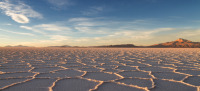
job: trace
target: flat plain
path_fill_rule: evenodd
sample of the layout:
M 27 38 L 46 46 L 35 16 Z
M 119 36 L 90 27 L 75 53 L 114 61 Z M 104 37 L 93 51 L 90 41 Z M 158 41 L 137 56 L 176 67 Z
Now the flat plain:
M 0 48 L 0 90 L 3 91 L 200 91 L 200 48 Z

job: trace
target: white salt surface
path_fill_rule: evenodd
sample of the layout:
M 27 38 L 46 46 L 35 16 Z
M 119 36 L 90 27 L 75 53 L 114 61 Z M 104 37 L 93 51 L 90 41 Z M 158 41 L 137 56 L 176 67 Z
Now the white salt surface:
M 200 91 L 200 48 L 164 48 L 166 49 L 160 48 L 0 48 L 0 90 L 3 91 L 91 91 L 95 90 L 100 91 Z

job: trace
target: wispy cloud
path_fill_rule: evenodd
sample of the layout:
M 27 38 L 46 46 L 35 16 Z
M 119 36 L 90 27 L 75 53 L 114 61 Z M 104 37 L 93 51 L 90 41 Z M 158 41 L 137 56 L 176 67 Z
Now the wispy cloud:
M 69 6 L 73 5 L 74 3 L 73 4 L 71 0 L 45 0 L 52 5 L 54 6 L 52 8 L 56 10 L 60 10 L 64 9 Z
M 111 27 L 113 26 L 113 22 L 112 21 L 108 21 L 102 18 L 72 18 L 67 21 L 73 28 L 74 29 L 80 32 L 90 34 L 105 34 L 105 32 L 111 31 Z
M 68 20 L 68 22 L 74 24 L 74 26 L 82 26 L 80 27 L 89 26 L 99 26 L 104 25 L 103 22 L 98 21 L 98 19 L 92 18 L 72 18 Z
M 69 22 L 83 22 L 93 20 L 92 18 L 72 18 L 67 21 Z
M 70 39 L 70 37 L 61 35 L 51 35 L 49 36 L 51 40 L 58 41 L 65 41 Z
M 3 25 L 10 26 L 13 24 L 7 23 L 7 24 L 3 24 Z
M 187 29 L 185 30 L 180 32 L 177 36 L 180 37 L 191 37 L 200 36 L 200 29 L 193 29 L 195 30 L 188 29 L 190 30 Z
M 120 38 L 118 37 L 130 39 L 134 40 L 132 39 L 137 40 L 145 40 L 150 39 L 154 36 L 155 36 L 156 33 L 169 31 L 176 30 L 175 28 L 157 28 L 159 29 L 147 30 L 140 31 L 138 30 L 125 30 L 117 32 L 116 32 L 113 34 L 108 35 L 107 37 L 110 38 Z
M 56 34 L 71 33 L 72 29 L 69 27 L 65 26 L 61 24 L 62 25 L 58 24 L 38 24 L 40 25 L 28 26 L 21 26 L 19 27 L 26 30 L 30 30 L 36 33 L 41 34 L 44 36 L 48 36 L 49 38 L 49 35 Z
M 20 26 L 20 28 L 21 28 L 29 30 L 33 30 L 33 28 L 32 27 L 24 26 Z
M 62 45 L 66 45 L 66 43 L 71 43 L 72 41 L 76 41 L 75 40 L 68 36 L 58 35 L 48 35 L 47 37 L 50 39 L 34 39 L 33 41 L 29 42 L 21 42 L 20 44 L 24 45 L 35 46 L 41 46 L 39 47 L 43 46 L 45 47 L 48 46 L 53 46 L 53 45 L 57 46 Z
M 141 20 L 119 21 L 115 21 L 109 20 L 105 18 L 101 17 L 97 18 L 72 18 L 67 21 L 73 26 L 73 29 L 75 29 L 79 31 L 80 32 L 86 33 L 89 34 L 108 34 L 112 33 L 112 34 L 116 32 L 129 30 L 134 31 L 138 31 L 141 25 L 143 29 L 143 26 L 149 25 L 147 26 L 151 25 L 152 22 L 148 20 Z
M 30 21 L 29 17 L 34 18 L 42 18 L 43 16 L 39 13 L 33 10 L 30 6 L 25 4 L 26 3 L 21 2 L 13 3 L 15 1 L 8 0 L 4 0 L 0 2 L 0 9 L 1 9 L 4 11 L 2 12 L 6 14 L 4 15 L 10 16 L 15 22 L 22 23 L 29 23 Z
M 83 13 L 81 14 L 89 16 L 98 14 L 104 10 L 104 7 L 100 6 L 96 7 L 98 6 L 93 6 L 95 7 L 91 7 L 87 10 L 81 12 Z
M 0 30 L 0 31 L 9 32 L 10 33 L 22 35 L 32 36 L 36 36 L 35 35 L 31 33 L 27 33 L 19 32 L 12 31 L 1 29 Z
M 41 30 L 52 31 L 68 31 L 72 30 L 68 27 L 55 24 L 42 24 L 34 26 L 34 28 L 37 28 Z
M 33 31 L 34 32 L 41 34 L 44 34 L 45 36 L 46 33 L 40 30 L 36 29 L 32 27 L 26 26 L 20 26 L 20 28 Z
M 0 35 L 0 39 L 6 40 L 10 38 L 9 36 L 4 35 Z
M 63 6 L 67 4 L 69 4 L 69 0 L 48 0 L 48 2 L 56 6 Z

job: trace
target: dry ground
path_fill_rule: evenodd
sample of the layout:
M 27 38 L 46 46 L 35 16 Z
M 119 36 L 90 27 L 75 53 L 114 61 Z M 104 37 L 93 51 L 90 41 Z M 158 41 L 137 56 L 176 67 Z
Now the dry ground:
M 5 91 L 86 91 L 90 90 L 105 91 L 142 91 L 146 90 L 155 91 L 200 91 L 200 48 L 189 48 L 191 49 L 183 48 L 179 49 L 173 48 L 164 48 L 166 49 L 158 48 L 93 48 L 0 48 L 0 90 Z

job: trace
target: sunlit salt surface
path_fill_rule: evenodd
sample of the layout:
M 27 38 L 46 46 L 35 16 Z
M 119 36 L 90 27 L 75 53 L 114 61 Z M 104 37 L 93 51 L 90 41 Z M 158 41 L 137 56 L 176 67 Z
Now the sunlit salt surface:
M 0 48 L 0 90 L 3 91 L 91 91 L 95 90 L 100 91 L 163 91 L 200 91 L 200 48 L 182 48 L 178 49 L 174 48 L 110 48 Z

